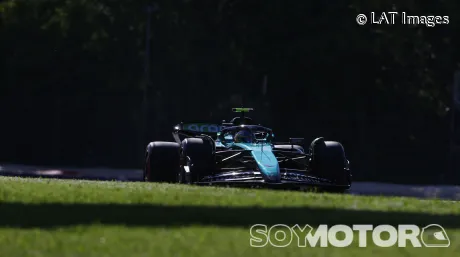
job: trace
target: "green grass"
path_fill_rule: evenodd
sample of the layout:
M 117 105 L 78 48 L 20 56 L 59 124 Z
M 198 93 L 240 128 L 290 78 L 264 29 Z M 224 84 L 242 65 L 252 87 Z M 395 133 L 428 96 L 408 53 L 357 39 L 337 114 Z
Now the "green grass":
M 199 187 L 135 182 L 128 183 L 38 179 L 4 178 L 0 179 L 0 256 L 14 257 L 39 256 L 63 257 L 68 256 L 97 257 L 110 256 L 130 257 L 139 256 L 154 257 L 179 256 L 252 256 L 323 256 L 327 257 L 352 256 L 410 256 L 425 257 L 460 256 L 460 205 L 456 202 L 437 200 L 424 200 L 396 197 L 371 197 L 298 192 Z M 444 225 L 451 240 L 450 248 L 381 248 L 370 243 L 368 248 L 358 248 L 356 236 L 352 246 L 345 248 L 326 247 L 302 248 L 292 245 L 286 248 L 266 247 L 253 249 L 249 244 L 249 227 L 257 223 L 262 224 L 315 225 L 322 224 L 418 224 L 423 226 L 433 223 Z

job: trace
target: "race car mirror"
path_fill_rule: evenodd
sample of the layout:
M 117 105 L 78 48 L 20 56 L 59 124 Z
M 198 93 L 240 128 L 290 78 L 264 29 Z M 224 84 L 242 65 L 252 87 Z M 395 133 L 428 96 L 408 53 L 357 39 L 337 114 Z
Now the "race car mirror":
M 289 140 L 290 144 L 294 145 L 294 144 L 298 145 L 302 145 L 304 141 L 304 138 L 289 138 Z

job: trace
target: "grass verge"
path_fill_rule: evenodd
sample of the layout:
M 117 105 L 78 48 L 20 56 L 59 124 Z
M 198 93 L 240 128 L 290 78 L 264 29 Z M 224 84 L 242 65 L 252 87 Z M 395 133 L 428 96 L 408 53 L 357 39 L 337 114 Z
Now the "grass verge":
M 279 191 L 200 187 L 136 182 L 102 182 L 69 180 L 29 179 L 2 177 L 0 181 L 0 256 L 44 256 L 51 257 L 80 256 L 84 257 L 125 256 L 188 256 L 310 256 L 408 256 L 427 257 L 457 256 L 460 251 L 460 205 L 456 202 L 437 200 L 425 200 L 397 197 L 374 197 Z M 365 224 L 382 225 L 414 224 L 425 226 L 434 223 L 441 224 L 446 230 L 451 242 L 449 248 L 415 248 L 410 245 L 404 249 L 396 246 L 384 248 L 373 245 L 371 233 L 367 236 L 368 248 L 358 248 L 358 237 L 356 233 L 352 245 L 346 248 L 328 247 L 298 247 L 295 236 L 290 246 L 283 248 L 268 246 L 261 248 L 250 247 L 250 227 L 255 224 L 310 225 L 314 227 L 321 224 Z

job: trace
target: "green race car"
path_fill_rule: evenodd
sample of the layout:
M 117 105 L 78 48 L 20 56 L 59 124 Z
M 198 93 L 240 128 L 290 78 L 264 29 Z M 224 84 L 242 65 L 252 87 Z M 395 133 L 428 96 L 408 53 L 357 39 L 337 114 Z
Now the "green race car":
M 181 183 L 201 185 L 220 185 L 298 189 L 304 189 L 313 188 L 327 191 L 342 192 L 350 188 L 351 184 L 351 176 L 350 164 L 346 157 L 343 146 L 339 143 L 334 141 L 326 141 L 320 137 L 312 141 L 306 151 L 302 145 L 304 138 L 290 138 L 289 143 L 279 143 L 273 142 L 274 134 L 271 129 L 260 125 L 254 125 L 250 117 L 245 117 L 245 113 L 254 110 L 251 108 L 233 108 L 234 112 L 241 113 L 241 116 L 233 118 L 228 124 L 224 121 L 221 125 L 204 123 L 180 123 L 174 127 L 173 132 L 174 142 L 155 141 L 148 144 L 145 156 L 144 181 L 159 182 Z

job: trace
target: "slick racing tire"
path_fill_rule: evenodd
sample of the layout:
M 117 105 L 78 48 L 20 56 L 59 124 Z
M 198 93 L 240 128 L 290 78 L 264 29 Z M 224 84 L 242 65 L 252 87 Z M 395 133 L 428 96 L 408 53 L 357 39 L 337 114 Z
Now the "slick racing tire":
M 187 138 L 182 141 L 182 147 L 181 158 L 183 162 L 183 166 L 179 174 L 178 178 L 178 182 L 181 183 L 191 184 L 192 183 L 197 182 L 203 177 L 210 174 L 214 171 L 215 165 L 215 149 L 212 141 L 210 140 L 199 138 Z
M 180 169 L 180 144 L 173 142 L 151 142 L 147 147 L 145 168 L 144 169 L 144 181 L 153 182 L 167 182 L 169 183 L 176 182 L 176 178 L 178 173 Z
M 325 178 L 333 181 L 337 185 L 351 185 L 351 175 L 348 169 L 344 169 L 347 167 L 348 163 L 343 146 L 339 142 L 331 141 L 326 141 L 322 138 L 316 138 L 311 144 L 309 149 L 311 156 L 310 164 L 313 172 L 316 176 Z

